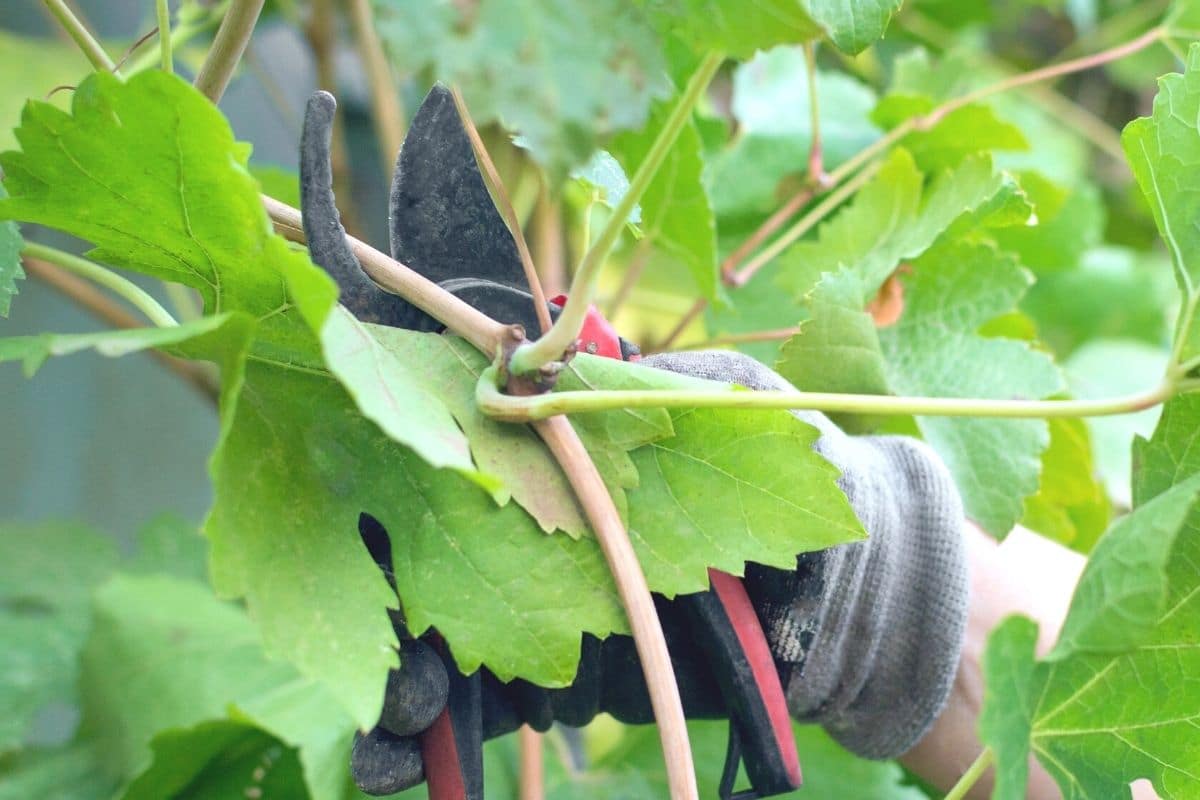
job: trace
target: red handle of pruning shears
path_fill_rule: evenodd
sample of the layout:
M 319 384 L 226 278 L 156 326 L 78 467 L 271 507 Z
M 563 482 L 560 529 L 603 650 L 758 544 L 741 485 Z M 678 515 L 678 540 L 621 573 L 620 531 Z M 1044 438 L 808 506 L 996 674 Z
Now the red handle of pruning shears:
M 478 671 L 469 676 L 463 675 L 458 669 L 442 639 L 434 635 L 431 642 L 443 661 L 449 678 L 449 691 L 447 704 L 435 721 L 419 738 L 430 800 L 483 800 L 482 715 L 481 677 Z

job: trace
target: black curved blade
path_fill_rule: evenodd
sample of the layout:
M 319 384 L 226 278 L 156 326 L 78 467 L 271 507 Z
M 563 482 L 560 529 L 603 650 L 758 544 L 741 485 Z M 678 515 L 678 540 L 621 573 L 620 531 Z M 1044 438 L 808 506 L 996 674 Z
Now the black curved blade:
M 311 96 L 307 104 L 301 141 L 300 160 L 302 222 L 311 258 L 334 278 L 340 290 L 340 302 L 360 320 L 405 328 L 429 329 L 424 314 L 401 298 L 384 291 L 370 280 L 347 244 L 332 188 L 332 173 L 330 163 L 330 144 L 336 101 L 330 93 L 319 91 Z
M 512 235 L 499 214 L 483 181 L 468 137 L 450 91 L 440 85 L 433 86 L 414 118 L 401 149 L 391 189 L 389 212 L 392 257 L 436 282 L 472 278 L 487 280 L 527 292 L 529 288 Z M 492 313 L 484 304 L 480 310 Z

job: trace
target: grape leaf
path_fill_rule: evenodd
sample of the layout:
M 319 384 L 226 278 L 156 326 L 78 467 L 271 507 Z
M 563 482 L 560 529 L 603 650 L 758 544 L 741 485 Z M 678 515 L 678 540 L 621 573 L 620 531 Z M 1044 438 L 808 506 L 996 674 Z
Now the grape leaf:
M 1193 222 L 1200 213 L 1200 192 L 1196 188 L 1200 175 L 1200 129 L 1196 120 L 1200 115 L 1200 45 L 1193 44 L 1189 50 L 1184 74 L 1173 73 L 1160 78 L 1151 116 L 1139 118 L 1128 124 L 1122 134 L 1122 144 L 1134 175 L 1148 203 L 1160 233 L 1170 252 L 1183 298 L 1176 335 L 1178 358 L 1185 361 L 1200 354 L 1200 322 L 1195 317 L 1200 298 L 1200 234 Z
M 95 741 L 106 775 L 128 781 L 152 766 L 151 742 L 162 758 L 165 741 L 178 737 L 178 729 L 233 719 L 240 729 L 252 725 L 299 749 L 311 795 L 315 798 L 340 798 L 349 773 L 344 750 L 331 759 L 330 742 L 347 743 L 354 723 L 319 685 L 301 678 L 292 666 L 265 658 L 254 626 L 240 608 L 217 600 L 208 588 L 194 582 L 161 576 L 117 576 L 96 592 L 93 631 L 83 653 L 80 687 L 84 705 L 81 734 Z M 245 734 L 229 739 L 230 725 L 191 736 L 187 748 L 170 755 L 170 773 L 180 791 L 218 753 L 232 749 Z M 128 797 L 161 796 L 167 781 L 132 781 Z
M 1031 280 L 1012 257 L 984 243 L 949 242 L 936 245 L 912 264 L 912 274 L 903 279 L 905 308 L 898 323 L 875 332 L 867 314 L 861 312 L 865 298 L 847 289 L 853 279 L 841 275 L 826 279 L 842 285 L 819 288 L 813 292 L 819 310 L 783 348 L 777 369 L 796 385 L 815 391 L 823 390 L 822 380 L 830 380 L 829 363 L 844 363 L 849 352 L 852 369 L 837 373 L 838 388 L 879 392 L 881 375 L 892 394 L 1035 399 L 1055 394 L 1063 385 L 1052 360 L 1023 342 L 979 336 L 978 327 L 1014 307 Z M 1003 536 L 1021 516 L 1023 498 L 1037 490 L 1041 454 L 1050 441 L 1045 421 L 920 417 L 916 421 L 922 435 L 942 456 L 961 491 L 968 516 L 997 536 Z
M 1002 248 L 1018 254 L 1022 264 L 1041 275 L 1051 272 L 1067 270 L 1076 266 L 1085 252 L 1099 244 L 1103 235 L 1105 211 L 1099 192 L 1093 184 L 1083 182 L 1069 189 L 1062 188 L 1035 172 L 1027 172 L 1020 175 L 1020 186 L 1034 206 L 1037 220 L 1036 226 L 1018 225 L 996 230 L 993 237 Z
M 26 377 L 32 377 L 49 357 L 67 355 L 90 349 L 109 357 L 119 357 L 150 348 L 163 348 L 219 331 L 235 318 L 231 313 L 201 318 L 175 327 L 119 330 L 107 330 L 83 334 L 59 334 L 47 333 L 30 336 L 0 338 L 0 362 L 21 360 Z
M 1178 491 L 1165 492 L 1117 521 L 1099 541 L 1090 556 L 1073 594 L 1072 607 L 1047 661 L 1061 661 L 1077 653 L 1118 653 L 1135 646 L 1156 623 L 1165 605 L 1168 587 L 1166 569 L 1171 551 L 1181 527 L 1195 504 L 1200 480 L 1193 480 Z
M 811 449 L 818 431 L 787 412 L 757 412 L 750 415 L 733 409 L 684 410 L 671 414 L 676 437 L 655 442 L 632 452 L 641 481 L 631 493 L 629 533 L 651 588 L 668 596 L 702 590 L 708 587 L 707 566 L 741 575 L 746 561 L 794 570 L 796 554 L 866 537 L 861 525 L 836 483 L 838 470 Z
M 882 36 L 892 16 L 900 7 L 902 0 L 765 0 L 743 3 L 732 0 L 667 0 L 647 3 L 655 12 L 657 21 L 666 30 L 678 35 L 698 49 L 725 52 L 739 59 L 749 58 L 758 50 L 765 50 L 776 45 L 809 41 L 827 35 L 838 49 L 851 54 L 859 53 Z
M 299 363 L 319 364 L 310 332 L 291 306 L 281 271 L 290 263 L 306 264 L 306 257 L 271 231 L 259 198 L 258 186 L 245 167 L 249 148 L 235 141 L 227 122 L 204 96 L 177 77 L 152 69 L 123 82 L 106 72 L 93 73 L 75 89 L 70 114 L 40 101 L 27 103 L 17 133 L 22 150 L 0 154 L 10 199 L 0 200 L 0 217 L 47 225 L 93 242 L 97 247 L 89 254 L 98 260 L 198 289 L 209 313 L 244 311 L 261 319 L 255 351 Z
M 903 0 L 804 0 L 804 4 L 812 18 L 824 29 L 836 47 L 845 53 L 857 54 L 882 37 L 892 17 L 900 8 Z
M 121 796 L 121 800 L 153 800 L 157 798 L 186 796 L 190 800 L 216 800 L 235 797 L 316 797 L 341 798 L 347 795 L 339 784 L 333 793 L 309 792 L 304 782 L 303 769 L 296 751 L 273 736 L 249 725 L 233 722 L 218 721 L 201 723 L 189 728 L 169 728 L 157 734 L 151 744 L 154 761 Z M 341 784 L 347 780 L 345 767 L 339 764 L 336 777 Z
M 1200 650 L 1197 560 L 1200 556 L 1200 509 L 1196 502 L 1200 486 L 1197 457 L 1188 452 L 1200 427 L 1200 406 L 1180 400 L 1149 443 L 1142 443 L 1143 463 L 1154 461 L 1158 468 L 1139 474 L 1138 509 L 1101 538 L 1072 602 L 1055 660 L 1034 661 L 1035 625 L 1020 616 L 1006 621 L 991 635 L 983 662 L 988 690 L 980 727 L 981 738 L 996 752 L 998 781 L 994 797 L 1004 800 L 1025 796 L 1028 754 L 1032 750 L 1067 797 L 1129 797 L 1128 783 L 1148 777 L 1165 797 L 1193 796 L 1200 788 L 1200 779 L 1190 771 L 1200 754 L 1194 731 L 1200 718 L 1200 698 L 1187 686 L 1200 667 Z M 1149 544 L 1156 556 L 1148 558 L 1137 551 Z M 1159 557 L 1170 548 L 1165 566 Z
M 686 265 L 695 285 L 695 294 L 711 299 L 717 290 L 715 227 L 713 212 L 702 178 L 704 165 L 701 155 L 702 142 L 694 124 L 690 120 L 680 131 L 677 139 L 642 197 L 641 203 L 642 215 L 641 227 L 647 240 L 678 258 Z M 655 104 L 648 125 L 638 131 L 619 135 L 610 143 L 610 150 L 628 174 L 633 174 L 645 158 L 667 118 L 670 108 L 663 104 Z
M 187 356 L 217 357 L 223 362 L 222 439 L 211 465 L 218 498 L 206 530 L 213 542 L 212 567 L 220 591 L 246 596 L 271 652 L 289 657 L 305 674 L 325 680 L 361 725 L 373 723 L 385 670 L 394 662 L 394 636 L 383 610 L 392 596 L 355 536 L 358 507 L 343 506 L 344 536 L 329 536 L 328 513 L 300 519 L 287 504 L 257 503 L 245 490 L 261 481 L 285 496 L 293 460 L 269 460 L 251 452 L 242 463 L 232 464 L 223 456 L 239 428 L 241 399 L 292 387 L 286 376 L 308 372 L 325 375 L 321 346 L 336 352 L 355 343 L 353 333 L 335 324 L 318 339 L 336 299 L 333 283 L 303 255 L 271 232 L 255 182 L 246 170 L 247 147 L 235 143 L 227 122 L 207 99 L 179 78 L 151 70 L 123 82 L 101 72 L 88 78 L 75 93 L 71 116 L 39 102 L 27 105 L 19 138 L 24 151 L 0 155 L 13 198 L 0 201 L 0 214 L 50 224 L 92 240 L 107 261 L 200 289 L 209 311 L 244 311 L 259 318 L 251 345 L 257 378 L 280 381 L 280 387 L 242 386 L 241 361 L 248 331 L 243 314 L 241 333 L 216 331 L 175 347 Z M 342 365 L 355 394 L 387 423 L 388 432 L 417 448 L 422 456 L 486 483 L 475 470 L 460 430 L 436 402 L 388 406 L 385 401 L 391 376 L 360 370 L 355 362 Z M 251 417 L 264 426 L 287 430 L 288 407 L 311 401 L 302 395 L 281 398 L 278 421 L 269 412 Z M 306 415 L 358 416 L 343 393 L 333 392 L 330 409 L 308 406 Z M 293 428 L 300 459 L 321 456 L 305 449 L 305 437 L 317 437 L 314 431 Z M 245 480 L 243 470 L 260 469 L 265 462 L 278 473 Z M 356 590 L 335 592 L 337 601 L 314 590 L 317 583 Z M 172 337 L 179 332 L 154 332 L 145 336 Z M 226 536 L 240 544 L 229 548 Z M 259 559 L 249 564 L 247 551 Z
M 986 207 L 1008 187 L 1008 178 L 993 171 L 989 156 L 970 156 L 957 167 L 939 172 L 925 189 L 922 176 L 909 153 L 899 148 L 889 156 L 876 176 L 857 194 L 852 204 L 820 228 L 817 239 L 798 243 L 786 252 L 786 270 L 777 282 L 798 297 L 808 292 L 824 272 L 835 272 L 842 267 L 852 267 L 863 284 L 864 295 L 869 298 L 902 261 L 922 254 L 959 216 Z
M 599 142 L 618 131 L 640 129 L 646 122 L 652 100 L 666 97 L 672 90 L 657 35 L 636 6 L 616 0 L 485 0 L 469 9 L 449 0 L 376 0 L 377 24 L 393 62 L 404 74 L 431 67 L 436 78 L 461 88 L 477 124 L 498 120 L 519 132 L 530 151 L 558 179 L 589 158 Z
M 373 421 L 389 436 L 421 453 L 433 466 L 456 466 L 465 475 L 491 491 L 499 491 L 502 479 L 477 472 L 472 462 L 467 439 L 455 424 L 452 414 L 438 395 L 438 385 L 421 373 L 416 362 L 399 359 L 378 341 L 376 332 L 369 329 L 341 306 L 335 306 L 329 313 L 319 331 L 326 362 L 334 376 L 344 385 L 365 417 Z
M 1096 473 L 1088 430 L 1083 420 L 1067 418 L 1047 419 L 1051 439 L 1042 457 L 1041 476 L 1038 491 L 1026 498 L 1021 524 L 1084 554 L 1090 552 L 1098 537 L 1108 525 L 1111 511 L 1111 504 Z
M 21 745 L 37 712 L 51 701 L 74 703 L 76 693 L 77 657 L 88 633 L 90 592 L 117 564 L 117 552 L 112 542 L 84 526 L 64 523 L 29 525 L 11 523 L 0 526 L 0 640 L 6 644 L 0 650 L 0 705 L 6 712 L 0 719 L 0 756 Z
M 1080 347 L 1064 362 L 1064 369 L 1073 394 L 1081 399 L 1102 399 L 1145 391 L 1161 380 L 1168 358 L 1165 348 L 1134 341 L 1096 339 Z M 1090 433 L 1096 469 L 1109 495 L 1119 507 L 1130 507 L 1131 445 L 1136 436 L 1146 436 L 1152 431 L 1160 413 L 1158 405 L 1132 413 L 1105 417 L 1092 417 L 1085 420 Z
M 548 685 L 561 685 L 573 678 L 581 629 L 602 636 L 625 625 L 605 564 L 593 538 L 546 537 L 527 514 L 512 503 L 497 510 L 484 492 L 451 471 L 436 472 L 356 413 L 351 399 L 332 377 L 253 361 L 247 367 L 246 387 L 229 432 L 213 462 L 217 499 L 207 526 L 212 541 L 214 582 L 223 593 L 246 596 L 269 648 L 292 648 L 291 659 L 325 677 L 361 726 L 370 726 L 378 713 L 384 674 L 394 662 L 390 624 L 384 610 L 396 601 L 357 536 L 358 511 L 370 512 L 391 532 L 397 582 L 410 629 L 417 634 L 434 623 L 447 639 L 461 668 L 468 672 L 484 661 L 505 679 L 517 675 Z
M 6 317 L 9 312 L 12 297 L 18 293 L 16 281 L 25 277 L 21 266 L 20 253 L 23 243 L 19 228 L 14 222 L 9 221 L 0 223 L 0 317 Z M 7 192 L 0 182 L 0 199 L 7 198 Z
M 572 171 L 571 176 L 592 187 L 597 191 L 599 199 L 610 208 L 616 208 L 629 189 L 629 180 L 620 163 L 607 151 L 597 150 L 586 164 Z M 634 225 L 640 224 L 642 220 L 641 204 L 637 203 L 629 214 L 628 222 Z
M 919 167 L 926 172 L 955 166 L 968 156 L 989 151 L 1003 150 L 1020 151 L 1028 149 L 1028 143 L 1022 132 L 1014 126 L 998 118 L 991 107 L 978 104 L 969 104 L 942 116 L 934 125 L 909 132 L 900 141 L 901 145 L 910 151 Z M 936 105 L 929 97 L 889 94 L 882 99 L 871 114 L 872 121 L 887 130 L 893 129 L 909 118 L 930 113 Z
M 765 50 L 776 45 L 814 40 L 822 35 L 822 29 L 805 10 L 804 3 L 793 0 L 754 0 L 750 3 L 733 0 L 644 0 L 659 27 L 682 38 L 698 50 L 723 52 L 737 59 L 748 59 L 758 50 Z
M 1059 360 L 1064 359 L 1088 340 L 1101 338 L 1139 341 L 1157 346 L 1168 340 L 1169 332 L 1165 310 L 1174 303 L 1174 282 L 1164 256 L 1140 253 L 1129 249 L 1106 246 L 1087 251 L 1074 269 L 1042 274 L 1021 303 L 1022 310 L 1034 319 L 1041 339 L 1053 348 Z

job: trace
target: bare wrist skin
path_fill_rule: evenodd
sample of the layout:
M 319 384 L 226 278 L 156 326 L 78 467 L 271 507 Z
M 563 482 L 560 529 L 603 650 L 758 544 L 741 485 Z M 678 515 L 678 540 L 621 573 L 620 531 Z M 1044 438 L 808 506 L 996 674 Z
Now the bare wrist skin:
M 949 790 L 982 750 L 976 729 L 984 694 L 981 661 L 989 632 L 1006 617 L 1015 613 L 1025 614 L 1039 623 L 1038 655 L 1045 655 L 1056 640 L 1086 558 L 1018 525 L 1002 543 L 994 540 L 968 521 L 964 525 L 971 573 L 970 580 L 971 594 L 966 637 L 954 686 L 943 711 L 925 737 L 899 760 L 938 789 Z M 1062 797 L 1056 783 L 1031 755 L 1027 797 L 1040 800 Z M 992 788 L 992 773 L 990 769 L 968 794 L 970 798 L 988 798 Z M 1133 785 L 1135 799 L 1144 800 L 1156 797 L 1148 782 L 1140 781 Z

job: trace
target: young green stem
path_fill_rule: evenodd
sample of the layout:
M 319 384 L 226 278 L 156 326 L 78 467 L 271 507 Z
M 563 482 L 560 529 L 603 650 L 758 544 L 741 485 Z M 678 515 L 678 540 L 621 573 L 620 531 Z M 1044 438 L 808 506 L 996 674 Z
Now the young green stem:
M 45 6 L 63 28 L 70 36 L 96 70 L 117 73 L 117 67 L 107 53 L 86 27 L 75 15 L 63 0 L 44 0 Z
M 238 63 L 249 42 L 255 25 L 262 10 L 265 0 L 234 0 L 220 26 L 209 51 L 193 84 L 215 104 L 219 102 L 232 77 Z
M 574 345 L 594 295 L 599 272 L 625 225 L 627 218 L 641 198 L 686 123 L 690 119 L 695 106 L 723 61 L 723 55 L 708 54 L 690 79 L 644 159 L 631 179 L 629 188 L 611 215 L 597 240 L 588 250 L 575 276 L 562 314 L 549 332 L 531 344 L 520 347 L 513 354 L 510 365 L 513 374 L 528 374 L 560 358 Z
M 168 0 L 156 0 L 156 8 L 158 28 L 158 36 L 160 48 L 162 70 L 169 73 L 173 73 L 173 60 L 171 34 L 170 13 Z
M 992 765 L 994 761 L 994 754 L 991 748 L 987 747 L 979 755 L 948 793 L 944 796 L 944 800 L 962 800 L 982 776 Z
M 95 263 L 66 252 L 34 242 L 27 242 L 22 249 L 22 254 L 56 265 L 76 275 L 83 277 L 112 291 L 140 310 L 152 322 L 159 327 L 173 327 L 179 325 L 174 317 L 148 293 L 131 281 L 116 273 Z
M 169 44 L 173 51 L 178 49 L 197 35 L 217 25 L 224 16 L 231 0 L 223 0 L 212 7 L 207 7 L 200 13 L 193 13 L 177 19 L 176 24 L 170 31 Z M 153 66 L 156 62 L 161 63 L 161 51 L 148 50 L 132 59 L 123 72 L 127 75 L 137 74 Z
M 1157 387 L 1146 392 L 1102 400 L 1004 400 L 973 398 L 914 397 L 792 391 L 732 391 L 718 383 L 710 390 L 624 390 L 564 391 L 532 396 L 512 396 L 501 393 L 497 386 L 497 370 L 491 366 L 480 375 L 476 395 L 477 405 L 489 416 L 506 421 L 525 422 L 563 414 L 616 409 L 651 408 L 726 408 L 752 410 L 777 410 L 781 409 L 880 415 L 954 416 L 1001 418 L 1043 418 L 1104 416 L 1131 413 L 1158 405 L 1171 397 L 1179 387 L 1170 376 Z

